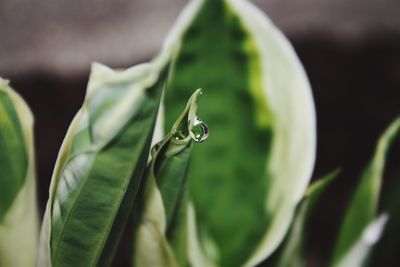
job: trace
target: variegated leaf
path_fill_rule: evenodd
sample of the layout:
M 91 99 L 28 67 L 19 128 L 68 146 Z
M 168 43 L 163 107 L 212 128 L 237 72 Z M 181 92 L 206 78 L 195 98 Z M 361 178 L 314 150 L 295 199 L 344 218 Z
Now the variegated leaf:
M 379 139 L 376 149 L 371 161 L 365 170 L 347 209 L 344 218 L 342 225 L 339 231 L 338 238 L 331 262 L 331 266 L 349 266 L 342 264 L 348 262 L 349 253 L 360 244 L 364 243 L 364 231 L 368 231 L 370 224 L 375 225 L 373 222 L 376 216 L 379 200 L 387 152 L 396 136 L 400 134 L 400 118 L 392 123 Z M 378 232 L 382 231 L 385 223 L 381 222 L 384 219 L 377 219 L 377 227 L 370 226 L 374 229 L 376 228 Z M 359 265 L 350 265 L 354 267 L 362 266 L 363 261 L 368 255 L 369 249 L 362 253 L 363 258 L 358 259 Z M 368 244 L 368 248 L 377 242 L 377 240 Z
M 204 145 L 194 151 L 192 164 L 189 173 L 189 196 L 193 203 L 196 233 L 198 237 L 197 256 L 191 260 L 194 266 L 204 266 L 204 260 L 201 264 L 198 258 L 209 259 L 208 266 L 253 266 L 269 256 L 278 246 L 288 230 L 295 208 L 305 193 L 313 167 L 315 154 L 315 115 L 310 86 L 302 66 L 289 42 L 261 11 L 247 0 L 192 0 L 182 12 L 166 41 L 166 47 L 174 47 L 174 69 L 165 94 L 165 129 L 169 129 L 190 95 L 192 87 L 202 87 L 207 97 L 207 104 L 200 108 L 200 112 L 213 131 L 213 137 Z
M 38 235 L 38 219 L 36 199 L 36 181 L 34 151 L 33 128 L 33 117 L 30 110 L 24 100 L 14 91 L 9 86 L 7 81 L 0 78 L 0 267 L 12 267 L 17 266 L 32 267 L 35 265 L 37 249 Z
M 152 158 L 143 182 L 142 194 L 135 205 L 135 218 L 136 222 L 135 235 L 135 250 L 133 258 L 134 266 L 139 267 L 175 267 L 188 265 L 188 237 L 187 214 L 188 207 L 187 188 L 187 176 L 192 148 L 192 140 L 199 142 L 204 141 L 208 135 L 208 128 L 203 122 L 199 121 L 196 114 L 197 104 L 201 91 L 197 90 L 191 97 L 184 111 L 179 117 L 166 137 L 154 146 L 152 152 Z
M 161 96 L 169 68 L 149 62 L 121 71 L 115 71 L 99 64 L 93 65 L 84 103 L 72 122 L 59 153 L 50 188 L 50 195 L 42 228 L 41 251 L 37 267 L 80 266 L 109 266 L 111 262 L 137 193 L 146 164 Z

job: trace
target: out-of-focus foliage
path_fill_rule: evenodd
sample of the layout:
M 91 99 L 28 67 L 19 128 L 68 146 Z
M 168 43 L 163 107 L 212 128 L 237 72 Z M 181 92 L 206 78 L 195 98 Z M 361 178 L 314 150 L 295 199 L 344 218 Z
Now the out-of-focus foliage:
M 382 244 L 373 255 L 374 264 L 388 263 L 382 266 L 389 266 L 394 262 L 386 257 L 396 255 L 396 241 L 393 233 L 397 232 L 397 224 L 400 212 L 394 200 L 398 198 L 400 187 L 394 187 L 387 198 L 388 202 L 383 205 L 384 209 L 380 210 L 381 215 L 377 215 L 383 177 L 387 154 L 395 140 L 399 140 L 400 132 L 400 119 L 396 119 L 381 136 L 371 161 L 364 172 L 347 209 L 340 230 L 330 266 L 341 267 L 356 267 L 369 266 L 369 258 L 375 244 L 380 241 L 381 235 L 386 244 Z M 306 266 L 305 249 L 304 244 L 309 235 L 307 228 L 308 220 L 312 213 L 313 207 L 317 204 L 324 205 L 317 200 L 319 195 L 337 173 L 336 171 L 312 184 L 298 207 L 289 232 L 276 252 L 266 262 L 267 266 L 286 267 L 295 267 Z M 385 233 L 385 227 L 389 220 L 390 233 Z
M 400 245 L 400 237 L 398 234 L 398 230 L 400 223 L 400 211 L 399 207 L 400 199 L 400 176 L 396 176 L 397 180 L 391 184 L 391 188 L 386 192 L 386 196 L 382 196 L 385 198 L 382 202 L 381 209 L 389 215 L 389 219 L 385 227 L 384 234 L 379 242 L 371 253 L 369 264 L 369 266 L 391 266 L 392 264 L 397 262 L 398 256 L 398 249 Z M 398 156 L 400 151 L 396 151 Z
M 179 44 L 173 64 L 173 71 L 165 93 L 165 129 L 169 129 L 190 95 L 193 87 L 203 87 L 206 104 L 199 108 L 202 118 L 208 122 L 212 135 L 209 141 L 194 151 L 192 163 L 188 172 L 189 196 L 193 205 L 196 238 L 198 242 L 191 256 L 193 266 L 204 266 L 204 258 L 207 266 L 236 266 L 257 264 L 274 251 L 285 235 L 296 207 L 304 195 L 313 167 L 315 152 L 315 116 L 310 87 L 299 60 L 287 40 L 262 12 L 248 1 L 236 0 L 196 0 L 190 2 L 181 15 L 167 40 Z M 183 32 L 177 34 L 184 23 Z
M 21 97 L 9 87 L 8 81 L 0 78 L 0 267 L 34 266 L 36 258 L 38 235 L 38 219 L 36 201 L 34 149 L 33 138 L 33 117 L 27 105 Z
M 305 266 L 305 262 L 304 247 L 307 236 L 308 236 L 306 227 L 314 208 L 319 203 L 319 197 L 330 184 L 334 178 L 338 175 L 339 171 L 335 170 L 322 178 L 312 183 L 309 187 L 303 199 L 298 206 L 290 228 L 284 240 L 278 248 L 267 262 L 267 266 L 286 267 L 298 267 Z
M 386 155 L 394 139 L 399 135 L 400 129 L 400 119 L 396 119 L 383 134 L 378 142 L 375 153 L 371 161 L 365 170 L 347 209 L 342 225 L 340 229 L 331 264 L 331 266 L 337 266 L 341 267 L 352 266 L 362 266 L 368 255 L 370 249 L 379 239 L 384 227 L 386 221 L 385 216 L 376 219 L 378 205 L 380 198 L 381 187 L 384 171 Z

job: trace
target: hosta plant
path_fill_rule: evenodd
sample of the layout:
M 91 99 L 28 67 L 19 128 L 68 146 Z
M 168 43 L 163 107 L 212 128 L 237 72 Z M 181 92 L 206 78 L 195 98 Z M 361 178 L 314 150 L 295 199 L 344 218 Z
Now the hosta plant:
M 303 68 L 290 43 L 262 12 L 247 0 L 191 0 L 183 10 L 167 37 L 162 49 L 151 61 L 123 70 L 114 70 L 97 63 L 93 63 L 84 102 L 71 123 L 58 155 L 51 182 L 39 243 L 36 239 L 36 210 L 34 204 L 34 170 L 31 116 L 23 101 L 2 81 L 0 95 L 0 169 L 0 267 L 36 266 L 41 267 L 112 266 L 122 236 L 129 237 L 131 246 L 125 266 L 148 267 L 221 267 L 254 266 L 265 260 L 267 266 L 300 266 L 304 264 L 304 230 L 314 206 L 319 203 L 319 196 L 338 173 L 334 172 L 308 186 L 314 164 L 316 143 L 315 112 L 310 86 Z M 381 235 L 390 212 L 378 215 L 376 206 L 379 196 L 385 153 L 398 131 L 398 120 L 383 134 L 371 163 L 365 172 L 346 213 L 329 266 L 363 266 L 369 252 Z M 211 135 L 206 142 L 194 146 L 193 142 L 205 141 L 209 127 Z M 26 257 L 20 257 L 18 250 L 25 245 Z M 198 101 L 202 91 L 204 95 L 198 108 Z

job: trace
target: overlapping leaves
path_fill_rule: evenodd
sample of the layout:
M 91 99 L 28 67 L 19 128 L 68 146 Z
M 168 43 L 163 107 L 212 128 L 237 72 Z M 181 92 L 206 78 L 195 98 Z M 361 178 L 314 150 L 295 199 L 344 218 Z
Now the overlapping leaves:
M 106 266 L 110 264 L 137 194 L 139 185 L 146 165 L 161 95 L 169 68 L 164 68 L 158 72 L 153 64 L 148 63 L 123 71 L 114 71 L 97 63 L 93 66 L 85 100 L 82 107 L 71 124 L 59 154 L 52 180 L 49 199 L 42 229 L 42 240 L 39 266 Z
M 187 177 L 193 141 L 200 142 L 205 140 L 208 135 L 208 127 L 196 116 L 197 104 L 201 91 L 197 90 L 191 97 L 184 111 L 179 117 L 166 137 L 155 145 L 152 150 L 152 159 L 150 163 L 142 185 L 141 196 L 135 204 L 134 215 L 135 222 L 133 266 L 140 267 L 150 266 L 159 267 L 165 266 L 176 267 L 189 265 L 188 252 L 188 234 L 187 216 L 189 199 L 187 193 Z

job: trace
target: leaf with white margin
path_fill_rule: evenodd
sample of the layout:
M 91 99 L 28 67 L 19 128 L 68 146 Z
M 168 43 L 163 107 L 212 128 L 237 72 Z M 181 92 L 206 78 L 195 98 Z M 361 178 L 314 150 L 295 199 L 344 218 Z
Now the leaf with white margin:
M 337 267 L 360 267 L 364 265 L 369 253 L 374 245 L 379 241 L 384 230 L 386 224 L 388 220 L 388 214 L 382 214 L 367 225 L 363 230 L 361 236 L 343 256 L 338 261 L 334 266 Z
M 188 207 L 187 188 L 187 176 L 194 139 L 197 142 L 203 142 L 208 136 L 208 128 L 203 122 L 199 121 L 196 114 L 198 98 L 202 94 L 199 88 L 190 98 L 185 109 L 173 125 L 171 130 L 164 139 L 155 145 L 152 150 L 152 158 L 147 171 L 143 179 L 140 198 L 135 202 L 134 215 L 135 222 L 133 266 L 140 267 L 167 267 L 188 266 L 188 237 L 187 214 Z
M 303 199 L 298 206 L 290 228 L 284 240 L 281 244 L 278 249 L 266 262 L 266 266 L 285 267 L 298 267 L 305 266 L 306 259 L 304 257 L 306 248 L 304 247 L 307 239 L 307 227 L 313 210 L 318 203 L 320 196 L 331 183 L 340 171 L 337 169 L 314 182 L 310 185 Z
M 43 223 L 38 267 L 61 266 L 109 266 L 111 262 L 137 193 L 138 189 L 147 161 L 156 118 L 162 93 L 169 68 L 152 62 L 143 64 L 121 71 L 116 71 L 97 63 L 93 64 L 86 95 L 84 102 L 70 126 L 58 156 L 50 187 L 49 198 Z
M 400 135 L 400 118 L 398 118 L 389 126 L 381 136 L 377 144 L 375 152 L 368 166 L 364 171 L 356 190 L 353 195 L 344 217 L 342 225 L 339 231 L 338 238 L 331 261 L 331 266 L 336 266 L 341 259 L 343 258 L 359 239 L 361 233 L 368 223 L 372 221 L 376 216 L 380 195 L 381 187 L 386 159 L 386 156 L 396 136 Z
M 37 249 L 39 223 L 36 199 L 36 180 L 34 152 L 33 127 L 34 120 L 30 110 L 25 101 L 8 85 L 8 81 L 0 78 L 0 267 L 21 266 L 31 267 L 35 265 Z
M 192 0 L 185 8 L 167 39 L 167 44 L 176 44 L 174 68 L 165 93 L 165 129 L 169 129 L 191 93 L 190 88 L 202 87 L 207 97 L 207 105 L 199 109 L 203 118 L 213 130 L 213 136 L 207 143 L 194 151 L 189 176 L 189 196 L 193 204 L 193 222 L 198 242 L 193 242 L 198 249 L 191 263 L 195 266 L 204 266 L 204 262 L 196 263 L 200 256 L 216 266 L 253 266 L 269 256 L 282 241 L 290 225 L 295 208 L 302 198 L 308 185 L 314 164 L 316 140 L 314 107 L 310 86 L 302 66 L 289 42 L 261 11 L 246 0 Z

